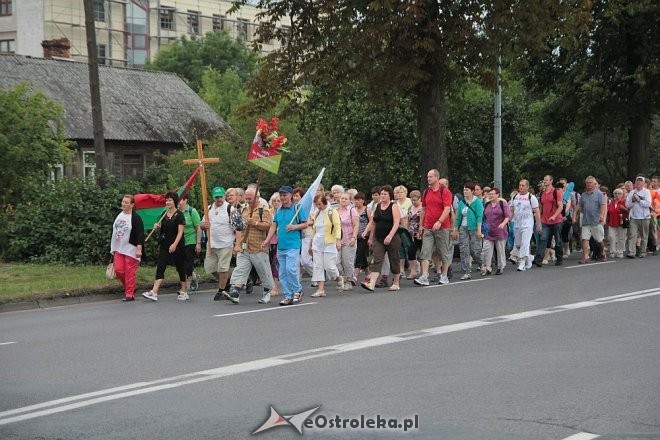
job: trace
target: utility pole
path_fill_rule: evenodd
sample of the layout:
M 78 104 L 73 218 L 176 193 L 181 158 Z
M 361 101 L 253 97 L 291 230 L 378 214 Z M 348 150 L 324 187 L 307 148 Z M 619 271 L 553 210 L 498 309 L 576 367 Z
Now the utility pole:
M 501 95 L 502 91 L 501 84 L 501 56 L 498 60 L 497 88 L 495 97 L 494 114 L 494 186 L 499 188 L 504 193 L 502 186 L 503 181 L 502 174 L 502 132 L 501 109 Z
M 108 166 L 104 140 L 104 133 L 102 113 L 97 49 L 93 6 L 93 0 L 83 0 L 84 5 L 88 60 L 89 80 L 92 112 L 93 132 L 96 170 L 96 177 L 98 182 L 101 187 L 105 187 L 107 183 Z

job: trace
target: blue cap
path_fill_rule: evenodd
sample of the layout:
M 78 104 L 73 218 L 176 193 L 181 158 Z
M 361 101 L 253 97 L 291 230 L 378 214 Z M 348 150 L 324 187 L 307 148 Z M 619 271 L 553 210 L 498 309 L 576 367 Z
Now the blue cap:
M 290 186 L 284 185 L 286 186 L 281 186 L 279 190 L 279 193 L 287 193 L 292 194 L 293 192 L 293 190 L 291 186 Z

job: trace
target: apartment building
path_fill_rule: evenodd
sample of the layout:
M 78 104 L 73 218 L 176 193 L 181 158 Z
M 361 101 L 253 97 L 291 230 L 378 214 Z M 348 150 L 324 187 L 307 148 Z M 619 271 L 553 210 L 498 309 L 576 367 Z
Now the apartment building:
M 256 20 L 258 9 L 253 6 L 246 5 L 233 15 L 226 14 L 232 5 L 230 1 L 218 0 L 93 0 L 93 4 L 99 59 L 102 64 L 118 66 L 141 67 L 162 48 L 182 36 L 202 36 L 208 32 L 226 31 L 236 39 L 248 42 L 254 40 L 259 24 Z M 47 40 L 68 39 L 71 45 L 70 54 L 73 59 L 87 61 L 87 51 L 83 0 L 0 0 L 0 52 L 40 57 L 44 54 L 41 42 Z M 273 41 L 262 45 L 262 52 L 267 53 L 277 48 L 280 42 Z M 280 26 L 286 30 L 291 24 L 283 21 Z

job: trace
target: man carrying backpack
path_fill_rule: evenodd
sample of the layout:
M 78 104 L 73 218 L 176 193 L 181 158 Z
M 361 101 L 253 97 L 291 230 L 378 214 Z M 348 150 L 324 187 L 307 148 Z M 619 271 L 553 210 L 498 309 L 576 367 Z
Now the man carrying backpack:
M 542 231 L 539 242 L 537 246 L 534 262 L 538 267 L 542 267 L 543 260 L 546 249 L 551 242 L 552 238 L 556 239 L 554 247 L 556 259 L 555 266 L 562 266 L 563 256 L 563 245 L 561 235 L 561 231 L 563 220 L 562 210 L 563 208 L 563 192 L 553 186 L 553 177 L 547 174 L 543 179 L 543 189 L 540 196 L 540 204 Z
M 518 271 L 523 271 L 531 269 L 532 265 L 532 257 L 530 251 L 530 245 L 535 223 L 537 234 L 542 232 L 538 201 L 536 197 L 529 193 L 529 181 L 524 179 L 519 182 L 518 192 L 512 199 L 510 204 L 514 226 L 514 247 L 511 253 L 517 255 Z
M 215 187 L 212 191 L 214 202 L 209 208 L 209 218 L 204 218 L 202 222 L 202 228 L 210 232 L 210 237 L 206 257 L 204 263 L 204 267 L 207 273 L 211 273 L 218 281 L 219 289 L 214 298 L 214 302 L 228 297 L 227 290 L 229 278 L 229 272 L 234 246 L 235 236 L 236 234 L 231 225 L 230 217 L 232 208 L 230 203 L 225 198 L 226 190 L 222 187 Z
M 242 214 L 246 227 L 237 238 L 235 247 L 236 259 L 236 266 L 231 276 L 231 288 L 228 295 L 228 299 L 235 304 L 239 303 L 240 292 L 246 284 L 251 271 L 254 266 L 263 286 L 263 294 L 258 303 L 267 305 L 270 301 L 270 290 L 275 286 L 270 266 L 268 251 L 262 248 L 261 244 L 265 239 L 272 222 L 272 215 L 270 211 L 259 205 L 258 196 L 254 188 L 249 188 L 244 192 L 247 206 L 243 208 Z
M 449 284 L 448 271 L 452 258 L 450 254 L 450 239 L 452 195 L 450 190 L 440 183 L 440 175 L 438 169 L 433 169 L 428 172 L 427 177 L 429 187 L 422 195 L 422 206 L 420 212 L 420 226 L 418 238 L 422 238 L 422 249 L 420 254 L 421 268 L 422 275 L 413 281 L 416 285 L 429 286 L 429 263 L 435 251 L 440 255 L 441 263 L 439 284 Z

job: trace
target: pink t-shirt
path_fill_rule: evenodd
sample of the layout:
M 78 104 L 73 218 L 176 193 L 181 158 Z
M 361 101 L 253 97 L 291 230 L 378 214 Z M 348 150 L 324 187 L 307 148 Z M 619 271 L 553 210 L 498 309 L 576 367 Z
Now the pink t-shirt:
M 357 210 L 353 206 L 350 206 L 346 209 L 339 208 L 338 212 L 340 217 L 342 232 L 342 237 L 341 241 L 342 245 L 348 245 L 351 239 L 354 235 L 353 224 L 353 218 L 358 216 Z

